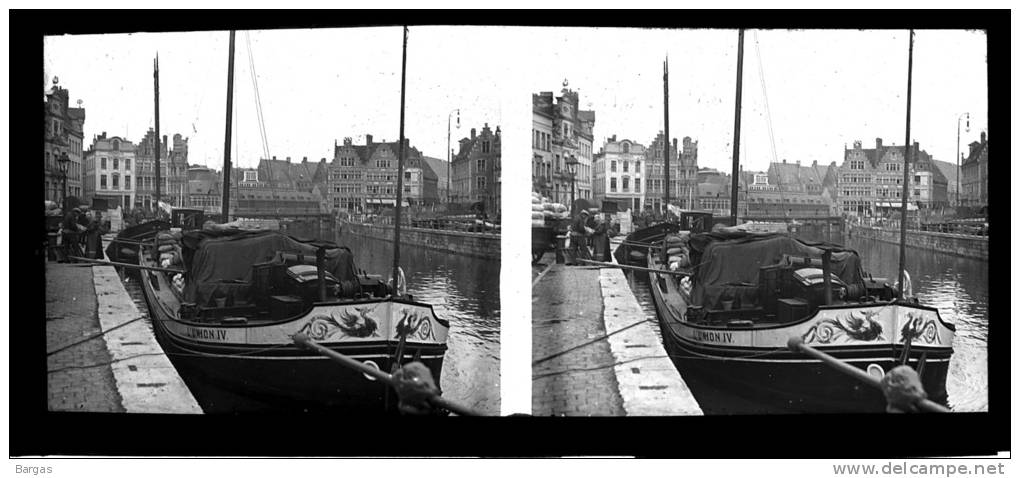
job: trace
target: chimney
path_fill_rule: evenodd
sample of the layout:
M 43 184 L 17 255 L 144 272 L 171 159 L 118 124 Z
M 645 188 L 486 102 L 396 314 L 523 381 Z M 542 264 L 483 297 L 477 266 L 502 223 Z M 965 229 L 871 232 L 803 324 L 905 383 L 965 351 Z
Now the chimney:
M 473 141 L 476 137 L 476 129 L 474 128 L 472 128 L 470 133 L 471 133 L 470 139 L 471 138 Z
M 817 167 L 817 160 L 813 160 L 812 165 L 812 167 Z
M 881 138 L 876 138 L 876 149 L 880 149 L 883 147 L 883 143 Z
M 988 141 L 987 140 L 986 132 L 981 132 L 980 135 L 980 141 L 983 145 L 984 144 Z
M 286 157 L 286 160 L 289 164 L 291 161 L 291 157 L 287 156 L 289 157 Z
M 274 161 L 278 160 L 277 159 L 277 158 L 274 154 L 272 157 L 273 162 Z
M 919 153 L 920 151 L 919 142 L 917 141 L 915 141 L 913 146 L 914 148 L 914 153 Z
M 373 142 L 373 137 L 371 134 L 367 134 L 365 135 L 366 141 L 366 145 L 371 145 Z
M 495 134 L 498 138 L 501 135 L 501 131 L 500 126 L 497 125 L 495 132 Z
M 785 158 L 782 160 L 783 165 L 784 164 L 786 164 L 786 162 L 787 162 Z
M 308 161 L 308 159 L 306 155 L 305 157 L 303 157 L 302 163 L 307 163 Z
M 796 160 L 796 163 L 799 168 L 800 166 L 800 160 Z

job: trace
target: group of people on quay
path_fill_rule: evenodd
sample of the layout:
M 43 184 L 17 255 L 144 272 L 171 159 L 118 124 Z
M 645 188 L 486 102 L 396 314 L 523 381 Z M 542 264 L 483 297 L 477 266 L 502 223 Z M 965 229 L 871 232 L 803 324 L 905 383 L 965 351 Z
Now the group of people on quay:
M 46 201 L 46 216 L 52 219 L 48 232 L 56 242 L 57 247 L 53 248 L 55 258 L 60 262 L 70 262 L 70 257 L 82 257 L 92 259 L 105 259 L 102 241 L 102 236 L 112 230 L 109 216 L 104 216 L 102 211 L 91 209 L 87 206 L 77 206 L 68 208 L 66 212 L 60 209 L 58 205 L 51 201 Z M 129 227 L 156 218 L 155 213 L 147 213 L 139 209 L 134 209 L 123 212 L 124 226 Z
M 577 262 L 578 259 L 610 262 L 610 237 L 618 232 L 618 225 L 614 225 L 608 213 L 600 213 L 596 208 L 594 213 L 587 209 L 581 209 L 574 217 L 569 227 L 568 265 L 584 265 Z

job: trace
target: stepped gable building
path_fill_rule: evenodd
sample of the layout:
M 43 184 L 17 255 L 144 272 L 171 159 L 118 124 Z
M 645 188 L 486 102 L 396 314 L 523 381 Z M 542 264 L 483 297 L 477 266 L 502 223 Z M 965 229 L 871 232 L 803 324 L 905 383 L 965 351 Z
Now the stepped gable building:
M 103 200 L 108 208 L 122 207 L 126 209 L 137 203 L 137 179 L 136 146 L 129 141 L 117 136 L 107 137 L 106 131 L 94 138 L 93 142 L 85 156 L 85 168 L 84 189 L 86 202 L 91 205 L 95 199 Z
M 699 196 L 698 190 L 697 141 L 692 141 L 691 137 L 683 137 L 682 149 L 674 137 L 670 149 L 670 192 L 670 203 L 684 209 L 693 209 Z M 645 208 L 663 212 L 665 208 L 663 201 L 665 194 L 665 142 L 664 135 L 661 130 L 645 151 L 645 175 L 646 179 Z
M 459 152 L 453 157 L 451 202 L 466 203 L 483 203 L 487 214 L 493 217 L 499 213 L 501 204 L 500 180 L 501 144 L 501 131 L 498 125 L 493 132 L 486 122 L 479 134 L 474 127 L 470 129 L 470 136 L 459 140 Z
M 645 201 L 644 186 L 645 146 L 627 139 L 617 141 L 616 135 L 612 135 L 593 158 L 593 189 L 594 199 L 604 205 L 608 202 L 616 203 L 618 211 L 630 210 L 635 214 L 643 210 Z
M 569 203 L 572 184 L 574 178 L 575 198 L 592 199 L 592 170 L 595 111 L 579 109 L 579 94 L 567 88 L 568 83 L 565 79 L 560 97 L 554 97 L 552 92 L 542 92 L 533 96 L 533 177 L 535 190 L 557 202 Z M 576 175 L 572 176 L 566 164 L 572 160 L 578 162 Z
M 160 142 L 160 193 L 162 201 L 173 206 L 184 206 L 186 201 L 188 181 L 188 139 L 179 134 L 174 134 L 171 150 L 168 136 L 164 134 Z M 155 149 L 156 139 L 154 130 L 150 128 L 136 147 L 136 160 L 137 192 L 135 202 L 132 207 L 141 208 L 151 210 L 156 208 L 155 199 L 156 188 L 155 173 Z
M 845 149 L 843 163 L 839 168 L 836 192 L 837 209 L 843 213 L 859 216 L 885 216 L 899 211 L 902 205 L 904 146 L 884 145 L 881 138 L 876 138 L 875 148 L 865 149 L 860 141 L 855 141 L 852 149 Z M 912 149 L 908 209 L 930 209 L 948 206 L 948 181 L 945 176 L 933 162 L 931 156 L 914 142 Z
M 374 142 L 372 134 L 367 134 L 364 145 L 355 145 L 350 137 L 345 138 L 342 144 L 334 144 L 334 159 L 327 164 L 327 177 L 326 194 L 329 210 L 355 213 L 378 212 L 395 207 L 396 202 L 398 142 Z M 407 207 L 431 206 L 438 202 L 438 177 L 422 158 L 421 152 L 410 145 L 409 139 L 405 138 L 404 149 L 404 186 L 403 201 Z
M 45 93 L 44 116 L 44 175 L 45 199 L 62 204 L 65 177 L 59 166 L 58 160 L 65 152 L 70 160 L 66 174 L 67 196 L 82 199 L 85 193 L 84 184 L 85 170 L 83 164 L 84 153 L 83 138 L 83 127 L 85 119 L 85 109 L 80 107 L 82 101 L 78 101 L 79 107 L 75 108 L 69 107 L 69 90 L 58 87 L 58 79 L 54 78 L 52 87 Z

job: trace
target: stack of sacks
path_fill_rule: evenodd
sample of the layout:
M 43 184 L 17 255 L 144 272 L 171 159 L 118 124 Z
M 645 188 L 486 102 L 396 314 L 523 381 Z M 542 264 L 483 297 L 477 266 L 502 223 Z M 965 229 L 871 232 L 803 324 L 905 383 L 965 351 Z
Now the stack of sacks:
M 691 266 L 688 246 L 689 236 L 689 231 L 681 231 L 680 233 L 667 236 L 666 241 L 666 253 L 668 257 L 669 268 L 674 271 Z
M 543 226 L 545 225 L 544 221 L 545 215 L 544 215 L 543 198 L 537 193 L 533 191 L 531 200 L 532 204 L 532 226 Z
M 178 231 L 172 233 L 162 232 L 157 235 L 157 247 L 159 254 L 159 262 L 162 268 L 169 268 L 174 265 L 178 265 L 183 263 L 182 258 L 182 250 L 179 243 L 182 234 Z

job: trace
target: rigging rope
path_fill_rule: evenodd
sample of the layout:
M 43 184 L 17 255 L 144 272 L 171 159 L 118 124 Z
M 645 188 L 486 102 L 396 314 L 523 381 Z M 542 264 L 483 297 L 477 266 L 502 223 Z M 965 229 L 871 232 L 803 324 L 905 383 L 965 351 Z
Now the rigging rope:
M 758 60 L 758 64 L 760 84 L 763 95 L 763 101 L 767 119 L 767 124 L 773 163 L 778 163 L 771 113 L 767 96 L 767 92 L 760 52 L 760 48 L 757 31 L 754 32 L 756 54 Z M 778 175 L 777 173 L 778 189 L 782 205 L 786 203 L 782 188 L 782 169 Z M 786 208 L 782 208 L 783 213 L 789 220 L 789 214 Z
M 252 52 L 249 32 L 245 31 L 245 36 L 250 68 L 250 74 L 253 84 L 258 123 L 260 130 L 263 147 L 263 151 L 266 159 L 270 159 L 267 135 L 265 125 L 263 111 Z

